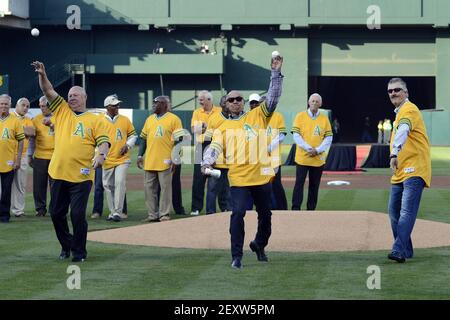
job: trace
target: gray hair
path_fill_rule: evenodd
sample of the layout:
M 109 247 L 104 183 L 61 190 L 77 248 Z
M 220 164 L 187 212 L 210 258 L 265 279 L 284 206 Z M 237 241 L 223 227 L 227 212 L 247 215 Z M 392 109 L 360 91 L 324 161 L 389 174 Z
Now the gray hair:
M 9 102 L 11 105 L 12 100 L 11 96 L 10 96 L 7 94 L 2 94 L 1 93 L 0 98 L 5 98 L 10 101 Z
M 316 97 L 320 99 L 321 103 L 322 101 L 322 96 L 321 98 L 320 94 L 316 93 L 315 93 L 311 94 L 311 95 L 308 100 L 309 101 L 312 97 Z
M 206 90 L 203 90 L 199 92 L 198 97 L 204 96 L 205 97 L 210 101 L 214 100 L 213 99 L 213 97 L 212 93 Z
M 48 102 L 48 98 L 47 100 L 46 96 L 41 96 L 39 100 L 39 103 L 43 103 L 47 104 Z
M 395 83 L 399 83 L 404 91 L 407 92 L 408 92 L 407 86 L 405 81 L 399 77 L 395 77 L 395 78 L 390 79 L 388 83 L 388 85 Z

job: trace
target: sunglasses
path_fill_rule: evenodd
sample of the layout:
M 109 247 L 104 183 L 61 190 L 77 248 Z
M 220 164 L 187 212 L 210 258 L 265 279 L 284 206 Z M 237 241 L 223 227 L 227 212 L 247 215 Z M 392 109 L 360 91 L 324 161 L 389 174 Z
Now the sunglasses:
M 243 99 L 243 97 L 231 97 L 227 99 L 227 102 L 232 103 L 234 103 L 234 101 L 239 102 L 241 102 Z
M 253 100 L 249 102 L 250 105 L 254 105 L 259 104 L 259 101 L 255 100 Z
M 392 94 L 393 92 L 397 93 L 403 90 L 402 88 L 395 88 L 393 89 L 389 89 L 387 90 L 388 94 Z

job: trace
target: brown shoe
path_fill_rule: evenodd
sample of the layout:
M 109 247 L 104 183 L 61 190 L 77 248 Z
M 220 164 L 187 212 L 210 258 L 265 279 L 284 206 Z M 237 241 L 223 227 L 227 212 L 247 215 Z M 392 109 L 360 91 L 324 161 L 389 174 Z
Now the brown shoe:
M 167 216 L 163 216 L 159 218 L 159 221 L 163 222 L 161 221 L 167 221 L 171 219 L 170 216 L 166 215 Z
M 123 219 L 127 219 L 128 217 L 129 216 L 125 213 L 120 213 L 120 218 Z

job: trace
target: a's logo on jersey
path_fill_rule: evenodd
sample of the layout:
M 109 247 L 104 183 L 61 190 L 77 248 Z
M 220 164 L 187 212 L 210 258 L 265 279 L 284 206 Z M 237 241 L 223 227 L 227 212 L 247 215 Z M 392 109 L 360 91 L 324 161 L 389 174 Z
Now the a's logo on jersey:
M 4 128 L 2 134 L 2 140 L 10 139 L 10 134 L 8 128 Z
M 244 127 L 243 127 L 245 131 L 246 139 L 248 141 L 258 136 L 257 135 L 257 134 L 249 124 L 244 124 Z
M 272 127 L 270 126 L 268 126 L 266 132 L 267 136 L 271 136 L 272 134 Z
M 319 125 L 318 125 L 314 128 L 313 135 L 316 136 L 320 136 L 321 134 L 321 130 Z
M 116 141 L 124 139 L 123 138 L 123 136 L 120 129 L 117 129 L 116 132 Z
M 79 122 L 76 127 L 76 129 L 74 133 L 73 134 L 74 136 L 78 136 L 77 135 L 81 137 L 82 138 L 86 137 L 85 136 L 84 126 L 82 122 Z
M 158 126 L 156 129 L 155 137 L 163 137 L 164 133 L 164 131 L 162 127 L 163 126 Z
M 49 127 L 48 130 L 48 135 L 50 136 L 54 136 L 54 130 L 53 129 Z

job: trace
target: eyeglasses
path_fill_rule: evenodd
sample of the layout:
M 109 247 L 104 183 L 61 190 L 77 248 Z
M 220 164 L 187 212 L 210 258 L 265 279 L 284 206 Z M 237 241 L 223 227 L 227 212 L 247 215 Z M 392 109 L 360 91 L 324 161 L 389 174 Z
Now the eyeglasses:
M 239 102 L 240 102 L 244 99 L 241 97 L 231 97 L 227 99 L 227 102 L 232 103 L 234 103 L 234 101 Z
M 395 88 L 393 89 L 389 89 L 387 90 L 388 94 L 392 94 L 393 92 L 397 93 L 403 90 L 402 88 Z

